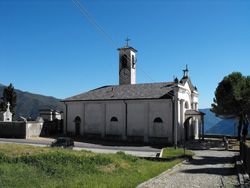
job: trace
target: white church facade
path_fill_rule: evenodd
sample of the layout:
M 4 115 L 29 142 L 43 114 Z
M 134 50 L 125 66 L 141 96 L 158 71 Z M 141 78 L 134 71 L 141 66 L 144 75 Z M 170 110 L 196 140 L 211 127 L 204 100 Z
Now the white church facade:
M 136 84 L 136 50 L 128 46 L 119 49 L 119 85 L 104 86 L 90 91 L 61 100 L 64 104 L 64 134 L 78 135 L 87 138 L 99 138 L 112 140 L 116 140 L 151 143 L 164 143 L 176 145 L 184 140 L 197 138 L 199 133 L 199 127 L 202 122 L 202 118 L 204 114 L 198 111 L 198 91 L 192 84 L 188 74 L 188 69 L 184 70 L 183 78 L 180 80 L 176 79 L 171 82 Z

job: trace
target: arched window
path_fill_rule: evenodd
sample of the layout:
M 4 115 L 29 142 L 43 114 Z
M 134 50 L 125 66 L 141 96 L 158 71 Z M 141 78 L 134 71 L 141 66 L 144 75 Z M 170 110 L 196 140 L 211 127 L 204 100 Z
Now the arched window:
M 154 123 L 163 123 L 163 120 L 159 117 L 158 117 L 154 119 Z
M 125 53 L 122 57 L 121 61 L 122 65 L 122 68 L 127 68 L 127 55 Z
M 78 116 L 77 116 L 74 121 L 75 122 L 81 122 L 81 118 Z
M 112 117 L 110 121 L 113 122 L 118 122 L 118 119 L 116 117 Z
M 185 108 L 188 109 L 189 109 L 189 105 L 187 101 L 185 103 Z

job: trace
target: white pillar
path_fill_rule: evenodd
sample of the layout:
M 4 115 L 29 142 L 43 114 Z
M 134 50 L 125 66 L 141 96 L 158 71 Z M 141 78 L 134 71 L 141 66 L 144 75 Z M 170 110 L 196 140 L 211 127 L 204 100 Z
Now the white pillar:
M 199 111 L 198 110 L 198 103 L 196 101 L 195 106 L 195 110 Z
M 185 119 L 184 114 L 184 100 L 180 100 L 180 122 L 179 131 L 180 135 L 179 133 L 180 139 L 185 139 L 184 136 L 184 117 Z
M 199 124 L 198 119 L 195 119 L 194 126 L 194 138 L 197 139 L 198 139 L 199 134 L 198 129 Z

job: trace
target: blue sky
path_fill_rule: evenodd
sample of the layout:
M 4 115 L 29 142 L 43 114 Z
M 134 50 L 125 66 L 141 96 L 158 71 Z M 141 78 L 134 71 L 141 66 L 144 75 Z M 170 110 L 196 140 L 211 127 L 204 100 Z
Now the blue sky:
M 198 89 L 199 95 L 199 108 L 209 108 L 213 100 L 215 89 L 223 77 L 235 71 L 239 71 L 244 75 L 250 75 L 250 0 L 104 0 L 78 0 L 121 48 L 126 45 L 127 36 L 131 39 L 129 45 L 138 50 L 137 57 L 137 65 L 157 82 L 165 82 L 172 81 L 175 75 L 181 80 L 186 64 L 188 64 L 191 81 Z M 0 0 L 0 84 L 8 85 L 12 83 L 16 89 L 49 96 L 53 96 L 60 99 L 68 97 L 106 85 L 119 85 L 118 70 L 118 52 L 100 33 L 76 7 L 71 0 Z M 147 83 L 153 81 L 146 79 L 137 68 L 137 83 Z

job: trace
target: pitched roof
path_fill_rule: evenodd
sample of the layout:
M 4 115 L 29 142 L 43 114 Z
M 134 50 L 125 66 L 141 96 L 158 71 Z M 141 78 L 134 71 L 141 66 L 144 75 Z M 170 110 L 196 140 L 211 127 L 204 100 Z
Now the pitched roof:
M 99 88 L 90 91 L 61 100 L 62 102 L 71 101 L 86 101 L 107 100 L 114 100 L 135 99 L 168 99 L 172 98 L 173 94 L 173 82 L 164 82 L 160 83 L 152 83 L 142 84 L 120 85 L 106 86 Z
M 195 110 L 186 110 L 185 115 L 205 115 L 205 113 Z

